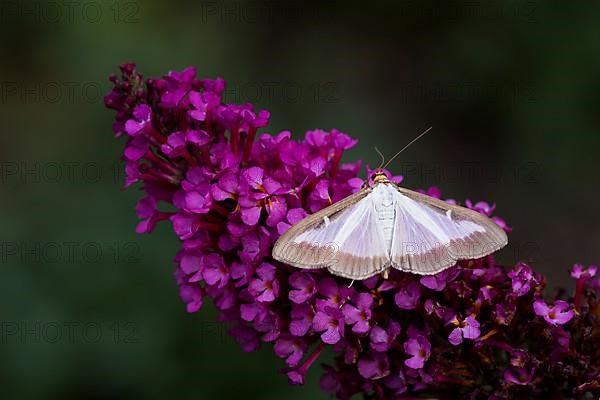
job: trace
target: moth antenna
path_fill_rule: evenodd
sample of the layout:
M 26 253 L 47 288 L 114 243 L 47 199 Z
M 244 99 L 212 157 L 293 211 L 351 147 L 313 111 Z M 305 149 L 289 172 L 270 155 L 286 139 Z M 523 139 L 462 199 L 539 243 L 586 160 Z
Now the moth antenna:
M 393 160 L 405 150 L 422 137 L 429 132 L 432 128 L 431 126 L 424 131 L 416 137 L 399 151 L 386 163 L 381 168 L 385 169 Z
M 381 163 L 380 164 L 377 168 L 377 169 L 381 169 L 382 166 L 385 162 L 385 158 L 381 151 L 375 146 L 374 148 L 376 152 L 380 155 L 381 159 Z
M 348 288 L 351 288 L 354 283 L 355 280 L 353 279 L 349 285 Z

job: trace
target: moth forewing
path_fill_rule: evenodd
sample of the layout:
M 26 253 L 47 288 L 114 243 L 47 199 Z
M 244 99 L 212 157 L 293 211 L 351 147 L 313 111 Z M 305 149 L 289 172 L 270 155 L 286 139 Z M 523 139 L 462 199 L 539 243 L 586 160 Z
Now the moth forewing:
M 483 215 L 473 210 L 450 204 L 438 199 L 400 187 L 396 187 L 400 195 L 398 199 L 397 216 L 403 223 L 397 221 L 392 250 L 392 265 L 399 269 L 425 275 L 437 273 L 453 265 L 459 260 L 480 258 L 496 251 L 505 246 L 508 241 L 506 234 L 495 222 Z
M 371 192 L 371 188 L 365 187 L 358 192 L 347 197 L 305 218 L 288 229 L 277 241 L 273 249 L 272 256 L 277 260 L 296 267 L 311 269 L 329 267 L 333 265 L 336 261 L 336 255 L 339 250 L 339 246 L 333 241 L 320 242 L 316 241 L 310 242 L 303 242 L 298 240 L 301 235 L 307 232 L 322 229 L 327 229 L 331 223 L 335 215 L 341 213 L 349 207 L 363 199 Z

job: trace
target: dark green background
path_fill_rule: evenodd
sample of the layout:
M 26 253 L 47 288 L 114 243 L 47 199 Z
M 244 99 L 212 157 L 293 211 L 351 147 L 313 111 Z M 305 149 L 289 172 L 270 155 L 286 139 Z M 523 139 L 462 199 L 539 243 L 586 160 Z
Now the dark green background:
M 598 215 L 600 122 L 600 3 L 579 1 L 351 2 L 140 1 L 24 2 L 2 0 L 0 31 L 1 204 L 0 329 L 0 397 L 8 399 L 306 399 L 326 398 L 318 389 L 319 365 L 315 365 L 305 388 L 290 387 L 277 370 L 284 365 L 267 346 L 259 352 L 246 355 L 217 323 L 210 303 L 196 315 L 185 314 L 172 276 L 174 255 L 180 245 L 166 223 L 152 235 L 136 236 L 134 206 L 141 194 L 137 189 L 121 192 L 121 142 L 115 141 L 110 130 L 114 112 L 104 109 L 101 97 L 110 88 L 106 78 L 123 61 L 133 60 L 147 77 L 195 64 L 201 76 L 223 76 L 231 84 L 226 96 L 233 101 L 249 101 L 272 112 L 270 132 L 289 129 L 299 138 L 307 128 L 337 128 L 361 140 L 346 159 L 361 158 L 371 165 L 378 163 L 375 144 L 389 156 L 430 124 L 435 129 L 390 167 L 406 176 L 405 184 L 412 188 L 439 185 L 450 198 L 496 201 L 499 213 L 514 227 L 510 245 L 498 257 L 509 264 L 519 258 L 531 259 L 552 285 L 570 285 L 567 270 L 573 262 L 599 261 L 600 219 Z

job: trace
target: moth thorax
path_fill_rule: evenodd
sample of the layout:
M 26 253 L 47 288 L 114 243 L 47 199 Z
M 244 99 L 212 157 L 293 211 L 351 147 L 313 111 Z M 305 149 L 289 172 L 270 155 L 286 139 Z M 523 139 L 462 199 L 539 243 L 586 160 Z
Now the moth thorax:
M 388 185 L 381 184 L 376 186 L 375 191 L 376 199 L 375 206 L 379 227 L 383 236 L 388 254 L 391 250 L 394 229 L 396 217 L 395 206 L 395 201 L 393 195 L 393 191 L 396 190 Z
M 389 181 L 388 179 L 383 172 L 376 172 L 374 177 L 373 178 L 373 182 L 374 184 L 383 183 L 388 183 Z

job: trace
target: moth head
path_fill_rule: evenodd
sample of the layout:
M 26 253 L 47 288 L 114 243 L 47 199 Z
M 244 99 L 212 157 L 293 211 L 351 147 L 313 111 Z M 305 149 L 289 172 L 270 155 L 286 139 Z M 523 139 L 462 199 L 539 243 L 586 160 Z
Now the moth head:
M 370 180 L 372 180 L 373 184 L 384 183 L 388 183 L 390 182 L 388 178 L 383 171 L 383 170 L 378 169 L 371 175 Z

